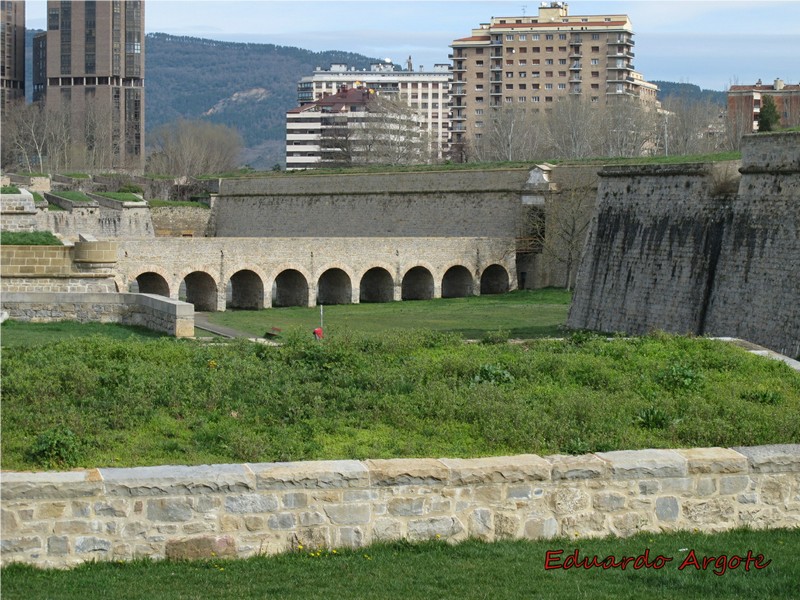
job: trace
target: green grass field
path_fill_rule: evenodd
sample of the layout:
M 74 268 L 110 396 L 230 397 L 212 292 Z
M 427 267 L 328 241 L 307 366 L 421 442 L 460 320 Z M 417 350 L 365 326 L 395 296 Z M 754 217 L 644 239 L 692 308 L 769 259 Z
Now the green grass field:
M 467 339 L 480 339 L 489 332 L 503 331 L 511 338 L 532 338 L 562 336 L 572 294 L 564 290 L 551 288 L 531 291 L 519 291 L 493 296 L 367 304 L 323 306 L 323 320 L 326 333 L 337 334 L 352 332 L 374 334 L 393 329 L 426 329 L 456 333 Z M 210 322 L 247 332 L 254 336 L 261 336 L 275 328 L 283 330 L 304 329 L 310 333 L 320 322 L 320 307 L 309 308 L 293 307 L 255 311 L 228 311 L 210 314 Z
M 166 335 L 141 327 L 129 326 L 114 324 L 88 323 L 83 324 L 75 322 L 66 321 L 47 323 L 27 323 L 15 321 L 7 321 L 0 326 L 0 342 L 3 348 L 20 347 L 25 347 L 51 344 L 57 341 L 62 340 L 97 336 L 119 340 L 163 337 Z
M 700 599 L 785 600 L 800 598 L 800 529 L 763 531 L 738 530 L 712 535 L 696 533 L 642 534 L 626 539 L 610 538 L 587 540 L 504 541 L 487 544 L 471 540 L 452 547 L 442 542 L 381 544 L 361 549 L 295 553 L 249 559 L 176 562 L 89 563 L 71 570 L 40 570 L 18 564 L 2 569 L 3 600 L 118 598 L 135 600 L 279 598 L 283 599 L 404 599 L 457 598 L 461 600 L 536 598 L 563 600 L 581 599 L 606 600 Z M 581 558 L 634 557 L 647 553 L 652 565 L 656 557 L 664 557 L 663 568 L 619 569 L 544 569 L 549 552 L 564 551 L 560 556 L 551 554 L 548 565 L 559 564 L 577 549 Z M 763 555 L 758 569 L 751 560 L 748 572 L 743 565 L 727 571 L 728 559 L 697 569 L 691 558 L 746 556 L 750 552 L 752 556 Z

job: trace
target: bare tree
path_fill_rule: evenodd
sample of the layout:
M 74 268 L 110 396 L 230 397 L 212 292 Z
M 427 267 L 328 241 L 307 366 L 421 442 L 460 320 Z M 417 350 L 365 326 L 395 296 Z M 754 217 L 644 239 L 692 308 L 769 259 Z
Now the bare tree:
M 532 109 L 516 104 L 507 106 L 489 108 L 484 117 L 481 137 L 475 140 L 473 147 L 475 158 L 482 161 L 519 161 L 530 160 L 538 155 L 546 145 L 547 130 L 542 126 L 540 115 Z
M 17 102 L 9 111 L 3 123 L 2 132 L 2 140 L 4 160 L 3 167 L 8 169 L 14 162 L 29 172 L 44 169 L 47 149 L 47 142 L 49 129 L 48 115 L 42 103 L 37 103 L 26 105 L 22 102 Z M 13 148 L 13 152 L 6 151 Z
M 161 127 L 150 136 L 153 149 L 148 162 L 148 172 L 183 176 L 194 176 L 228 171 L 238 166 L 243 143 L 240 134 L 227 126 L 200 121 L 181 120 Z
M 563 158 L 583 158 L 598 155 L 595 147 L 600 138 L 600 112 L 597 106 L 580 97 L 568 97 L 555 104 L 554 108 L 548 112 L 548 122 L 551 142 L 556 156 Z
M 568 187 L 547 194 L 544 206 L 528 207 L 522 232 L 524 245 L 517 250 L 529 253 L 541 253 L 545 259 L 558 266 L 563 274 L 563 284 L 567 291 L 571 288 L 591 220 L 596 194 L 596 176 L 593 171 L 579 170 L 570 173 Z
M 647 106 L 638 101 L 623 100 L 603 107 L 598 107 L 599 112 L 598 116 L 599 152 L 602 156 L 613 157 L 634 157 L 643 155 L 648 145 L 652 146 L 657 134 L 658 116 L 655 109 Z
M 715 129 L 716 124 L 721 124 L 720 118 L 721 108 L 708 101 L 693 101 L 687 98 L 673 96 L 667 98 L 662 104 L 665 111 L 665 131 L 664 145 L 665 153 L 672 155 L 687 155 L 707 153 L 716 150 L 722 138 Z

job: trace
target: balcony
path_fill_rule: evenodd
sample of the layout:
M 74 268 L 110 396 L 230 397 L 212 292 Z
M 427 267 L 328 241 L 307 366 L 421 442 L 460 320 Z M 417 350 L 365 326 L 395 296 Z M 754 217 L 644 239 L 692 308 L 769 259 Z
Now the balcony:
M 579 86 L 575 86 L 570 88 L 569 92 L 570 94 L 579 95 L 582 93 L 582 88 Z
M 573 74 L 569 77 L 569 81 L 570 83 L 583 81 L 582 80 L 582 78 L 580 74 Z
M 583 67 L 582 66 L 580 62 L 575 62 L 568 68 L 571 70 L 579 70 Z

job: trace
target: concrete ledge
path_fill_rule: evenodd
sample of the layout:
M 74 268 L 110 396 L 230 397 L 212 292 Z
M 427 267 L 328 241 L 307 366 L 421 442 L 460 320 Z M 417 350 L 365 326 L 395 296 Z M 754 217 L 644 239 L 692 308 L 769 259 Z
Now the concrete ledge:
M 734 450 L 745 456 L 751 469 L 756 472 L 765 473 L 800 472 L 800 444 L 786 444 L 784 445 L 770 445 L 751 447 L 735 447 Z
M 107 496 L 140 496 L 221 493 L 253 491 L 255 487 L 255 478 L 251 470 L 245 465 L 203 465 L 201 466 L 165 466 L 130 468 L 104 468 L 98 470 L 104 482 Z
M 674 450 L 650 450 L 622 451 L 615 451 L 595 454 L 601 459 L 608 462 L 611 470 L 612 479 L 627 479 L 681 477 L 688 475 L 688 463 L 687 459 Z
M 322 461 L 248 464 L 248 466 L 255 475 L 258 490 L 264 490 L 298 488 L 307 489 L 325 489 L 332 488 L 365 487 L 369 485 L 367 468 L 359 461 L 342 460 L 340 461 Z

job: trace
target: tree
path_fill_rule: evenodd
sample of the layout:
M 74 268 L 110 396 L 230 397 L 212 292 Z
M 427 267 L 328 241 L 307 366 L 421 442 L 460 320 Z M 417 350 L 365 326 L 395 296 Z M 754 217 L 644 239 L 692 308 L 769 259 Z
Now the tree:
M 238 168 L 242 146 L 242 139 L 239 133 L 227 126 L 201 121 L 180 120 L 174 123 L 163 126 L 155 131 L 150 137 L 152 148 L 147 167 L 149 173 L 189 177 L 228 171 Z
M 510 105 L 490 108 L 485 115 L 483 131 L 480 138 L 476 139 L 473 146 L 473 153 L 478 161 L 523 161 L 531 159 L 541 152 L 546 143 L 546 130 L 542 125 L 538 113 L 519 105 Z
M 780 123 L 780 116 L 777 107 L 773 98 L 767 94 L 762 97 L 762 103 L 759 114 L 758 121 L 758 132 L 768 132 L 777 129 Z
M 556 156 L 560 158 L 584 158 L 598 155 L 595 145 L 603 137 L 599 134 L 600 112 L 597 106 L 580 97 L 569 97 L 557 103 L 553 109 L 548 112 L 548 120 L 550 139 Z
M 722 136 L 714 128 L 721 128 L 722 124 L 720 117 L 721 108 L 707 100 L 696 101 L 687 97 L 672 97 L 666 98 L 662 105 L 664 112 L 664 132 L 666 137 L 663 141 L 665 154 L 674 155 L 684 155 L 701 154 L 715 151 L 723 140 Z

